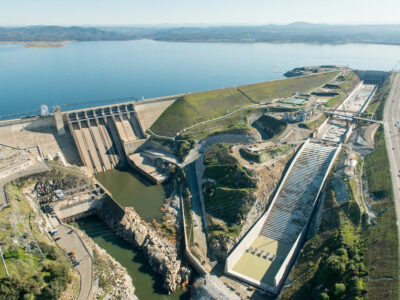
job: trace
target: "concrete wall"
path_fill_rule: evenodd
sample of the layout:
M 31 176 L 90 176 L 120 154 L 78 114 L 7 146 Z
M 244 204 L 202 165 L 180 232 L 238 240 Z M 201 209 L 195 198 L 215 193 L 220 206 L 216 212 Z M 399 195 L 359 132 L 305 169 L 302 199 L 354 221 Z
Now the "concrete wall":
M 316 208 L 316 204 L 330 171 L 334 164 L 342 148 L 342 143 L 337 148 L 328 167 L 326 171 L 322 182 L 320 186 L 317 194 L 314 200 L 312 212 L 306 224 L 299 235 L 283 263 L 282 264 L 274 279 L 276 293 L 278 293 L 285 281 L 290 272 L 291 267 L 294 263 L 299 253 L 307 234 L 308 229 L 310 222 L 311 224 L 312 217 Z
M 308 138 L 304 144 L 303 144 L 293 160 L 277 190 L 268 210 L 253 226 L 250 230 L 244 237 L 229 256 L 226 261 L 225 272 L 241 279 L 242 279 L 243 275 L 237 273 L 232 270 L 245 251 L 248 247 L 255 239 L 259 234 L 263 225 L 271 210 L 271 209 L 278 198 L 281 190 L 285 182 L 297 160 L 303 151 L 305 147 L 310 141 Z M 249 278 L 252 280 L 251 284 L 255 284 L 253 279 Z M 255 285 L 261 287 L 260 282 Z
M 0 133 L 10 133 L 20 131 L 24 129 L 29 130 L 39 130 L 45 128 L 55 128 L 55 124 L 54 121 L 53 116 L 49 115 L 51 116 L 43 117 L 37 116 L 28 118 L 16 119 L 4 121 L 0 121 Z
M 146 143 L 146 139 L 141 139 L 143 140 L 138 140 L 130 142 L 126 142 L 123 144 L 125 151 L 125 152 L 127 155 L 131 154 L 135 152 L 139 149 Z
M 103 207 L 103 199 L 93 199 L 88 201 L 84 201 L 79 203 L 68 205 L 66 201 L 60 201 L 53 204 L 53 207 L 55 212 L 59 219 L 63 220 L 69 218 L 77 216 L 89 211 L 95 211 Z
M 123 218 L 125 214 L 125 211 L 123 207 L 119 205 L 116 201 L 109 196 L 108 195 L 104 198 L 102 207 L 97 212 L 98 216 L 104 220 L 106 224 L 110 225 L 110 224 L 114 223 L 115 224 L 119 223 Z
M 390 73 L 390 72 L 381 71 L 367 70 L 355 70 L 355 72 L 359 77 L 361 80 L 368 81 L 368 82 L 371 81 L 375 83 L 383 82 Z

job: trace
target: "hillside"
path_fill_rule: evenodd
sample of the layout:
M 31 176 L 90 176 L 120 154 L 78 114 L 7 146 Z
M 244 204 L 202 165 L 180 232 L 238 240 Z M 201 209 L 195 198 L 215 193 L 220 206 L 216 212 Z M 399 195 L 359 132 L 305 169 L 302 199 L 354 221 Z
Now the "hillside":
M 63 41 L 68 40 L 85 41 L 149 39 L 163 41 L 193 41 L 216 42 L 281 42 L 304 43 L 367 43 L 400 44 L 400 25 L 339 25 L 313 24 L 301 22 L 298 22 L 286 25 L 239 26 L 178 27 L 148 26 L 108 26 L 90 27 L 74 26 L 70 27 L 56 26 L 41 26 L 7 27 L 0 28 L 0 41 Z
M 292 78 L 247 85 L 236 88 L 230 88 L 201 92 L 186 95 L 178 100 L 168 107 L 152 126 L 151 129 L 156 134 L 168 136 L 173 136 L 181 130 L 188 127 L 201 122 L 222 116 L 241 107 L 252 105 L 273 99 L 283 97 L 287 97 L 297 92 L 303 93 L 314 89 L 331 80 L 337 76 L 337 72 L 327 73 L 309 76 Z

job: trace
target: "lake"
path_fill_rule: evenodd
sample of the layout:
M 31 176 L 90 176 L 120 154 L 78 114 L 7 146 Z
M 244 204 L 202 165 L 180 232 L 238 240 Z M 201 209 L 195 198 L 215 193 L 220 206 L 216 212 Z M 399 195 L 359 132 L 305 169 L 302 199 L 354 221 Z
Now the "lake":
M 0 44 L 0 101 L 1 107 L 0 116 L 30 111 L 26 114 L 38 113 L 41 103 L 49 106 L 81 103 L 64 109 L 72 109 L 114 102 L 105 100 L 128 97 L 139 98 L 146 98 L 225 87 L 282 78 L 286 71 L 295 67 L 307 65 L 336 64 L 347 65 L 353 68 L 362 69 L 391 70 L 400 59 L 400 47 L 387 45 L 351 44 L 334 45 L 324 44 L 279 44 L 257 43 L 198 43 L 160 42 L 148 40 L 131 41 L 81 42 L 70 43 L 64 48 L 27 48 L 14 44 Z M 94 101 L 92 104 L 81 104 Z
M 391 70 L 400 59 L 400 46 L 356 44 L 334 45 L 307 44 L 227 43 L 186 43 L 139 40 L 140 41 L 94 42 L 82 42 L 70 43 L 67 47 L 61 48 L 33 49 L 11 44 L 0 44 L 0 116 L 23 112 L 27 115 L 37 113 L 41 104 L 46 104 L 50 107 L 57 105 L 78 104 L 63 107 L 70 109 L 114 103 L 102 100 L 130 97 L 137 98 L 146 98 L 225 87 L 282 78 L 286 71 L 295 67 L 307 65 L 338 64 L 360 69 Z M 145 260 L 143 253 L 117 237 L 97 217 L 90 217 L 78 221 L 79 226 L 128 270 L 140 299 L 184 299 L 189 296 L 181 291 L 171 296 L 167 296 L 161 287 L 161 278 L 153 272 Z M 152 186 L 134 174 L 119 170 L 115 170 L 102 174 L 97 177 L 113 194 L 115 199 L 125 206 L 134 206 L 145 220 L 158 219 L 161 215 L 160 208 L 165 192 L 162 186 Z M 84 103 L 98 101 L 91 104 Z

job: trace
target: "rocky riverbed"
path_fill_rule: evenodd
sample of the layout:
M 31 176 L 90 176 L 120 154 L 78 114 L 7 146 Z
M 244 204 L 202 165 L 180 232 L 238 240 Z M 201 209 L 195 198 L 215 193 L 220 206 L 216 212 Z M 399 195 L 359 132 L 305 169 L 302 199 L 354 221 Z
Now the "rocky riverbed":
M 145 254 L 152 269 L 163 277 L 164 287 L 169 293 L 173 293 L 179 285 L 186 281 L 192 275 L 192 270 L 187 266 L 178 257 L 178 250 L 161 232 L 156 230 L 151 226 L 142 220 L 136 211 L 132 208 L 125 208 L 125 214 L 119 222 L 113 219 L 111 215 L 103 219 L 114 231 L 119 236 L 133 245 L 142 249 Z
M 103 249 L 98 246 L 93 240 L 80 230 L 76 229 L 76 231 L 84 242 L 93 257 L 93 262 L 94 266 L 93 270 L 94 274 L 94 282 L 92 288 L 91 299 L 98 299 L 100 298 L 107 299 L 135 300 L 139 299 L 134 295 L 135 290 L 131 278 L 128 274 L 127 270 L 116 261 Z

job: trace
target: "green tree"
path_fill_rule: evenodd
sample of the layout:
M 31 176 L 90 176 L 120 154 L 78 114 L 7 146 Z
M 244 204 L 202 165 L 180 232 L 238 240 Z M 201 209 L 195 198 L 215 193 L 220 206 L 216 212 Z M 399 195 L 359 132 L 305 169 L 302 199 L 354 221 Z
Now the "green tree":
M 344 294 L 346 291 L 346 286 L 342 283 L 336 283 L 334 289 L 334 294 L 336 297 L 340 297 L 340 296 L 344 295 Z

